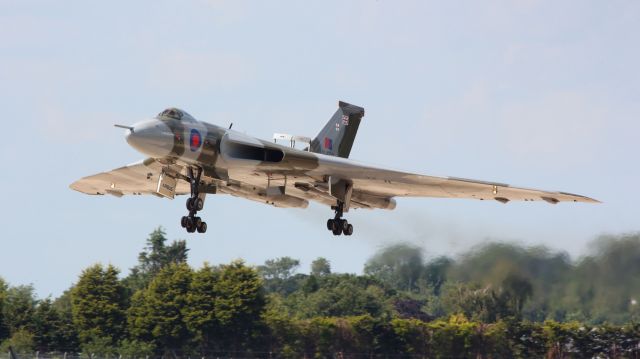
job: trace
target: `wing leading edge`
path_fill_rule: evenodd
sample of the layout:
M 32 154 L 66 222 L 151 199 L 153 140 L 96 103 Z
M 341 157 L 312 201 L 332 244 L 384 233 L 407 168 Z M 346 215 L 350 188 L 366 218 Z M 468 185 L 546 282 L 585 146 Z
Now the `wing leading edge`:
M 162 171 L 163 165 L 152 158 L 141 161 L 106 172 L 101 173 L 83 178 L 71 184 L 69 188 L 83 193 L 93 195 L 99 195 L 110 194 L 119 197 L 126 195 L 137 195 L 150 194 L 157 195 L 158 179 Z M 189 185 L 180 180 L 176 188 L 176 194 L 189 194 L 190 190 Z M 177 172 L 181 171 L 177 168 Z

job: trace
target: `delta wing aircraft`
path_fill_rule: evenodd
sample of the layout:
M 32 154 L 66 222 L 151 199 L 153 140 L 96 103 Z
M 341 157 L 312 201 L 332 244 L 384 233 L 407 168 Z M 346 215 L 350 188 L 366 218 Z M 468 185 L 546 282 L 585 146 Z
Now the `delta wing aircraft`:
M 354 227 L 342 216 L 351 209 L 357 208 L 393 210 L 396 206 L 395 197 L 437 197 L 493 200 L 503 203 L 511 201 L 543 201 L 553 204 L 564 201 L 598 203 L 594 199 L 574 194 L 513 187 L 506 184 L 450 177 L 435 177 L 402 172 L 363 164 L 348 159 L 358 129 L 364 114 L 364 108 L 339 101 L 338 109 L 321 131 L 314 139 L 275 133 L 274 140 L 288 140 L 288 145 L 257 139 L 233 130 L 198 121 L 186 112 L 176 108 L 164 110 L 154 118 L 129 126 L 115 125 L 126 129 L 126 142 L 148 157 L 142 161 L 110 171 L 83 178 L 70 185 L 72 189 L 91 195 L 151 195 L 172 199 L 177 195 L 189 195 L 186 204 L 188 215 L 182 217 L 181 224 L 188 232 L 206 233 L 207 224 L 196 214 L 203 209 L 206 194 L 227 194 L 252 200 L 278 207 L 306 208 L 311 200 L 330 206 L 336 215 L 327 221 L 327 228 L 335 235 L 351 235 Z

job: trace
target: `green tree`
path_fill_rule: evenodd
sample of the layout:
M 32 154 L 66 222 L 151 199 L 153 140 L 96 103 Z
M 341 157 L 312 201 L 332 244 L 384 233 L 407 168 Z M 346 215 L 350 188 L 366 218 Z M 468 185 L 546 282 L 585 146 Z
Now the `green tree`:
M 301 289 L 305 294 L 309 294 L 314 292 L 318 290 L 320 288 L 319 285 L 318 280 L 316 275 L 310 275 L 304 282 Z
M 71 293 L 73 321 L 78 330 L 80 341 L 84 348 L 99 343 L 114 347 L 123 336 L 125 328 L 125 314 L 126 300 L 124 288 L 118 279 L 118 269 L 111 265 L 104 267 L 99 263 L 84 270 Z
M 503 296 L 502 300 L 518 291 L 523 299 L 521 309 L 513 300 L 511 308 L 514 313 L 521 313 L 527 318 L 540 321 L 553 314 L 559 306 L 569 278 L 573 269 L 567 253 L 554 253 L 544 247 L 523 247 L 515 244 L 501 243 L 490 243 L 473 249 L 462 256 L 450 269 L 448 275 L 451 281 L 492 288 L 494 294 Z M 517 290 L 517 282 L 524 286 Z
M 146 289 L 138 291 L 133 295 L 128 313 L 128 326 L 131 337 L 140 343 L 147 343 L 152 345 L 158 353 L 168 354 L 186 347 L 191 338 L 183 314 L 183 310 L 187 309 L 188 302 L 187 298 L 189 293 L 193 272 L 187 264 L 182 263 L 178 264 L 173 263 L 168 265 L 159 271 Z
M 33 316 L 37 302 L 34 295 L 34 289 L 32 285 L 11 286 L 6 290 L 3 308 L 3 316 L 4 322 L 10 334 L 12 335 L 20 330 L 25 329 L 31 332 L 33 321 Z
M 565 292 L 564 303 L 566 310 L 570 313 L 579 313 L 573 318 L 566 319 L 582 319 L 597 324 L 605 322 L 624 323 L 632 320 L 632 316 L 635 312 L 633 303 L 640 301 L 640 234 L 636 233 L 619 236 L 604 236 L 597 239 L 592 244 L 592 251 L 591 255 L 581 259 L 572 273 L 570 280 L 564 283 Z
M 34 349 L 34 342 L 33 335 L 28 329 L 22 328 L 12 334 L 10 338 L 1 343 L 0 348 L 0 352 L 7 353 L 10 346 L 15 353 L 32 353 Z
M 296 290 L 294 275 L 300 264 L 299 260 L 288 257 L 282 257 L 280 258 L 267 260 L 264 265 L 258 267 L 258 270 L 264 281 L 264 286 L 267 292 L 277 292 L 286 295 Z
M 508 304 L 512 312 L 518 316 L 520 316 L 527 300 L 533 296 L 533 287 L 530 281 L 526 278 L 516 273 L 510 273 L 504 280 L 502 284 L 502 294 L 504 299 Z
M 220 266 L 220 278 L 216 281 L 215 290 L 218 295 L 215 305 L 215 310 L 224 341 L 224 346 L 236 350 L 247 348 L 256 334 L 262 327 L 261 317 L 265 309 L 265 298 L 261 280 L 256 270 L 247 266 L 241 261 L 235 261 L 230 264 Z
M 220 295 L 217 291 L 217 285 L 220 275 L 220 271 L 213 267 L 205 263 L 203 267 L 194 273 L 192 279 L 187 297 L 186 304 L 182 311 L 186 325 L 193 335 L 202 353 L 215 349 L 220 349 L 214 339 L 222 334 L 215 306 Z
M 331 268 L 330 263 L 326 258 L 320 257 L 319 257 L 311 263 L 311 270 L 310 274 L 316 276 L 320 276 L 327 275 L 331 274 Z
M 147 239 L 145 248 L 138 256 L 138 265 L 132 268 L 129 276 L 124 281 L 127 287 L 134 291 L 145 288 L 156 274 L 162 269 L 171 264 L 186 263 L 187 259 L 188 249 L 184 240 L 177 240 L 168 245 L 166 244 L 167 240 L 165 230 L 161 227 L 159 227 L 151 233 Z
M 413 355 L 418 355 L 429 356 L 429 329 L 428 324 L 422 321 L 414 319 L 392 319 L 391 324 L 392 328 L 398 340 L 400 346 L 405 353 Z
M 33 316 L 33 341 L 36 349 L 41 352 L 45 352 L 56 351 L 61 349 L 65 349 L 62 344 L 60 329 L 62 328 L 62 321 L 61 316 L 55 308 L 51 299 L 47 298 L 39 302 Z
M 332 275 L 317 278 L 318 289 L 311 291 L 298 291 L 288 297 L 286 301 L 296 316 L 303 318 L 311 318 L 321 316 L 333 317 L 346 316 L 356 316 L 368 314 L 374 317 L 385 315 L 389 310 L 385 302 L 385 292 L 374 279 L 348 274 Z M 314 275 L 309 278 L 316 278 Z
M 67 290 L 59 297 L 54 300 L 52 304 L 59 316 L 59 326 L 57 327 L 58 335 L 58 351 L 75 352 L 79 351 L 80 347 L 77 328 L 73 321 L 72 300 L 72 294 L 73 288 Z
M 282 295 L 275 293 L 267 294 L 267 298 L 263 320 L 268 329 L 268 335 L 267 339 L 269 352 L 281 352 L 284 358 L 291 358 L 300 357 L 295 355 L 300 349 L 297 344 L 300 340 L 301 334 L 299 329 L 298 322 L 293 319 L 291 315 L 289 306 L 285 304 Z
M 153 344 L 142 342 L 135 340 L 124 339 L 121 342 L 117 352 L 121 356 L 125 358 L 142 358 L 151 357 L 154 353 L 154 348 Z
M 442 304 L 446 313 L 451 314 L 459 314 L 465 317 L 484 322 L 495 322 L 503 313 L 507 312 L 504 303 L 500 302 L 499 299 L 491 285 L 481 287 L 475 283 L 450 283 L 443 290 Z
M 3 340 L 9 336 L 9 331 L 6 324 L 4 316 L 4 306 L 6 299 L 6 293 L 8 286 L 2 277 L 0 277 L 0 344 Z
M 407 244 L 397 244 L 385 248 L 365 263 L 364 273 L 380 280 L 384 283 L 394 288 L 409 291 L 415 291 L 419 289 L 421 280 L 425 270 L 422 250 L 418 247 Z
M 432 356 L 438 358 L 468 358 L 477 357 L 479 344 L 481 343 L 481 332 L 479 329 L 480 323 L 470 321 L 461 315 L 453 315 L 447 320 L 438 320 L 428 324 L 432 331 L 431 346 L 433 349 Z
M 455 263 L 452 259 L 443 256 L 432 260 L 427 263 L 425 267 L 425 276 L 427 286 L 432 287 L 433 292 L 436 296 L 440 296 L 440 291 L 442 287 L 447 281 L 447 273 L 451 267 Z

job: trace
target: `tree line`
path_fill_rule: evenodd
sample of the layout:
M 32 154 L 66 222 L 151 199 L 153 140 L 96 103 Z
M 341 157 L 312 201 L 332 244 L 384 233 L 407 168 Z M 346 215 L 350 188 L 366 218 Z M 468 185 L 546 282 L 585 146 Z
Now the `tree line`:
M 290 256 L 272 259 L 255 268 L 239 261 L 214 266 L 206 263 L 197 269 L 187 265 L 188 249 L 183 239 L 169 243 L 163 230 L 159 228 L 151 233 L 136 265 L 124 277 L 115 266 L 96 264 L 83 270 L 75 284 L 57 298 L 37 299 L 31 285 L 11 286 L 0 278 L 0 352 L 6 352 L 10 345 L 18 352 L 63 352 L 90 355 L 116 355 L 128 358 L 206 356 L 307 358 L 340 356 L 345 358 L 405 357 L 428 358 L 467 357 L 640 357 L 640 325 L 637 321 L 640 286 L 640 234 L 603 237 L 594 242 L 592 253 L 573 262 L 567 254 L 540 247 L 530 247 L 501 243 L 487 243 L 455 258 L 443 257 L 427 258 L 420 248 L 407 244 L 397 244 L 382 249 L 368 260 L 361 275 L 333 272 L 327 259 L 319 258 L 312 262 L 309 273 L 298 273 L 300 262 Z

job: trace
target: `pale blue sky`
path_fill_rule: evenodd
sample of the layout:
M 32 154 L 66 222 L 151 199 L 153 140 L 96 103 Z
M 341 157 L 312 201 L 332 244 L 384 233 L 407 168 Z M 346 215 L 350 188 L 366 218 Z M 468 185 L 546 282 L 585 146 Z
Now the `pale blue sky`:
M 640 2 L 634 1 L 371 1 L 267 2 L 219 1 L 37 2 L 0 0 L 0 101 L 5 127 L 0 154 L 2 161 L 0 221 L 1 254 L 0 275 L 13 284 L 34 283 L 40 296 L 58 295 L 75 281 L 81 270 L 94 262 L 113 263 L 125 271 L 133 265 L 149 231 L 164 225 L 170 239 L 187 238 L 191 264 L 227 262 L 240 257 L 253 264 L 284 255 L 302 259 L 304 271 L 316 256 L 328 257 L 336 271 L 360 272 L 366 259 L 383 245 L 406 240 L 422 245 L 428 255 L 454 255 L 490 239 L 542 244 L 579 256 L 589 251 L 589 242 L 600 234 L 640 231 L 638 156 L 640 125 Z M 335 110 L 339 99 L 367 108 L 351 157 L 359 161 L 426 174 L 459 176 L 587 195 L 604 201 L 602 205 L 485 202 L 435 199 L 399 199 L 396 211 L 356 211 L 347 216 L 357 232 L 351 237 L 333 237 L 324 226 L 332 211 L 314 204 L 307 210 L 282 210 L 227 196 L 210 197 L 202 214 L 211 228 L 206 235 L 187 235 L 178 224 L 184 212 L 184 199 L 90 197 L 67 189 L 78 178 L 139 160 L 144 157 L 128 146 L 114 123 L 129 124 L 154 115 L 170 105 L 183 108 L 200 120 L 228 126 L 265 139 L 275 131 L 314 136 Z

